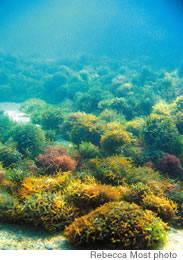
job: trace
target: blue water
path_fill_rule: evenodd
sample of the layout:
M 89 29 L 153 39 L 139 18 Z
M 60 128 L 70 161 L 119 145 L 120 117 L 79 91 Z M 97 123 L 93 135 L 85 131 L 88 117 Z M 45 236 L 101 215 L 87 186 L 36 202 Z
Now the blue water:
M 87 53 L 100 56 L 104 55 L 119 58 L 123 57 L 133 59 L 143 56 L 149 56 L 156 64 L 163 64 L 174 65 L 182 59 L 183 55 L 182 47 L 183 39 L 183 15 L 182 17 L 183 8 L 182 1 L 178 0 L 94 0 L 34 0 L 30 1 L 24 0 L 15 1 L 11 0 L 0 0 L 0 36 L 1 34 L 0 48 L 7 52 L 22 54 L 26 56 L 36 54 L 48 57 L 73 56 L 83 53 Z

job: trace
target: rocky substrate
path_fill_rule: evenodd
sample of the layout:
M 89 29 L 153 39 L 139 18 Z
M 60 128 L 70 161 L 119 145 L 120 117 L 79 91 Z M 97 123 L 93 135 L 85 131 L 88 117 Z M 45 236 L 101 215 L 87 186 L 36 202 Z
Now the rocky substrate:
M 70 246 L 68 242 L 64 237 L 62 233 L 51 234 L 46 232 L 46 231 L 31 227 L 5 224 L 0 224 L 0 250 L 73 250 L 74 248 Z M 167 243 L 159 249 L 166 250 L 183 250 L 183 230 L 179 230 L 171 228 L 168 233 L 167 239 Z

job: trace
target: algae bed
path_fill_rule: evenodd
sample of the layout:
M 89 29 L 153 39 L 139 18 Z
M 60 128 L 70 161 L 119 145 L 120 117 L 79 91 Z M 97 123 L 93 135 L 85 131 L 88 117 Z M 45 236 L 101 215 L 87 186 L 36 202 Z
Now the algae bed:
M 158 7 L 153 0 L 99 1 L 95 0 L 57 1 L 33 1 L 29 4 L 24 0 L 13 4 L 15 12 L 9 7 L 8 0 L 0 2 L 0 31 L 2 38 L 0 45 L 0 235 L 1 249 L 45 250 L 78 249 L 122 249 L 127 250 L 182 249 L 183 211 L 183 87 L 182 18 L 179 13 L 181 5 L 179 1 L 158 1 Z

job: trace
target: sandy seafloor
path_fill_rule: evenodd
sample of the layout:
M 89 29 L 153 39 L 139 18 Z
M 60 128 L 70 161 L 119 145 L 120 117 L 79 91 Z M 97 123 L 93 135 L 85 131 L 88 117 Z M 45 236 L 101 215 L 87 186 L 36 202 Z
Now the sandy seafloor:
M 25 226 L 5 224 L 0 224 L 0 250 L 70 250 L 75 249 L 70 246 L 65 238 L 61 232 L 55 234 L 51 234 L 41 229 Z M 183 229 L 170 228 L 167 235 L 167 240 L 166 244 L 157 249 L 164 250 L 183 250 Z M 26 123 L 30 121 L 29 117 L 23 113 L 19 110 L 21 105 L 20 103 L 0 102 L 0 111 L 2 110 L 14 121 L 22 123 Z
M 4 111 L 5 114 L 9 116 L 10 119 L 16 122 L 25 123 L 29 122 L 30 120 L 30 118 L 24 113 L 20 111 L 20 109 L 21 103 L 4 102 L 0 102 L 0 111 Z
M 73 249 L 68 243 L 61 232 L 55 234 L 51 234 L 41 229 L 33 227 L 7 224 L 0 224 L 0 250 L 57 250 L 71 250 Z

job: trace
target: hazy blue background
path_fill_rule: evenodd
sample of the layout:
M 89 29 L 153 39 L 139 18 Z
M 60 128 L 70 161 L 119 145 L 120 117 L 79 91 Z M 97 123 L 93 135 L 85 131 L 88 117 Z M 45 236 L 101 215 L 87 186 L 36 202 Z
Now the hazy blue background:
M 97 55 L 106 55 L 114 57 L 127 57 L 134 58 L 140 56 L 150 56 L 158 60 L 177 62 L 183 56 L 183 12 L 182 1 L 178 0 L 30 0 L 0 0 L 0 48 L 12 53 L 21 53 L 28 55 L 36 53 L 50 57 L 55 57 L 75 55 L 85 52 Z

